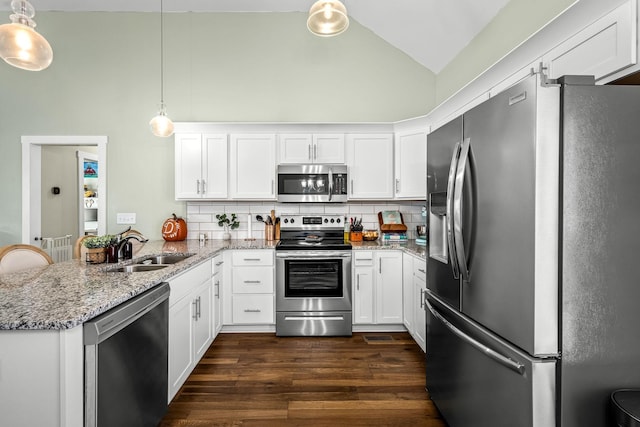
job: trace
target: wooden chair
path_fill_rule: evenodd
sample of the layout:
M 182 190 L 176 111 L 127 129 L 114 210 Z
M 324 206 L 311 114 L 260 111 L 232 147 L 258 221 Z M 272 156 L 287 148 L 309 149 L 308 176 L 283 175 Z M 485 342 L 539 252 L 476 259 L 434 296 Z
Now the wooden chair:
M 10 273 L 28 269 L 35 267 L 39 267 L 53 264 L 52 258 L 44 251 L 36 246 L 21 244 L 14 244 L 0 248 L 0 274 Z
M 83 241 L 87 238 L 92 236 L 88 235 L 84 235 L 84 236 L 79 237 L 76 241 L 74 245 L 73 254 L 73 258 L 76 259 L 86 260 L 86 250 L 87 248 L 83 245 Z

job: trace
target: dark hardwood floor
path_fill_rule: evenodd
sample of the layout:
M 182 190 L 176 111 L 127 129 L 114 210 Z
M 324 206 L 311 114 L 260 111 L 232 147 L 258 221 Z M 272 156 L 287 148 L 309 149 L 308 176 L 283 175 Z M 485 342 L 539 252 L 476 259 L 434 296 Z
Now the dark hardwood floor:
M 172 402 L 160 426 L 263 426 L 418 426 L 441 427 L 446 426 L 425 390 L 424 361 L 423 353 L 407 333 L 357 333 L 350 337 L 277 337 L 273 334 L 220 334 Z M 367 338 L 376 336 L 391 337 L 391 340 L 374 341 Z

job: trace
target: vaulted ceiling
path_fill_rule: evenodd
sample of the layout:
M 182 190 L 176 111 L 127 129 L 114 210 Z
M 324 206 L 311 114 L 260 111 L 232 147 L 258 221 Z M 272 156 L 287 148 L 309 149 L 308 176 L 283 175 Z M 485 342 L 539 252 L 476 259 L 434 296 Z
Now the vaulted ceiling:
M 435 73 L 440 72 L 491 20 L 510 0 L 343 0 L 350 17 L 408 55 L 422 65 Z M 164 0 L 164 11 L 169 12 L 307 12 L 315 0 Z M 159 11 L 161 0 L 30 0 L 37 12 L 42 11 Z M 10 10 L 10 0 L 0 0 L 0 10 Z M 9 22 L 8 16 L 0 18 L 0 23 Z

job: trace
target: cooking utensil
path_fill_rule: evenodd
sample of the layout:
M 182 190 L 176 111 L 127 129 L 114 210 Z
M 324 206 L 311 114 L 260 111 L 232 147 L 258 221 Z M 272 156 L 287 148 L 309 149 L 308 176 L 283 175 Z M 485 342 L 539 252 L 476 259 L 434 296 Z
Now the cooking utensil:
M 266 223 L 261 215 L 256 215 L 256 220 L 261 222 Z

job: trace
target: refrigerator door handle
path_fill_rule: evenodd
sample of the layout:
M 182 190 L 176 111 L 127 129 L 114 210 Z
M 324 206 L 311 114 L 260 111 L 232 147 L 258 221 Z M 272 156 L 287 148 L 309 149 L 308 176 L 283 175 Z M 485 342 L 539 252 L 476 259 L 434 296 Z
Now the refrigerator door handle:
M 462 225 L 462 208 L 463 190 L 466 167 L 469 160 L 470 143 L 470 139 L 468 138 L 463 141 L 461 146 L 455 179 L 455 183 L 453 199 L 453 233 L 454 247 L 456 251 L 456 257 L 462 279 L 467 282 L 469 281 L 469 273 L 464 245 Z
M 525 369 L 524 365 L 513 360 L 501 354 L 477 341 L 464 333 L 464 332 L 457 328 L 442 316 L 431 304 L 428 300 L 428 298 L 425 298 L 425 304 L 431 314 L 439 320 L 454 334 L 459 338 L 490 358 L 504 366 L 521 375 L 525 374 Z M 429 290 L 425 291 L 430 294 Z
M 446 229 L 449 260 L 453 273 L 454 279 L 458 279 L 460 274 L 459 269 L 459 264 L 457 258 L 457 253 L 455 248 L 454 231 L 454 205 L 453 207 L 454 197 L 456 172 L 459 160 L 461 144 L 459 141 L 454 148 L 448 176 L 446 202 Z

